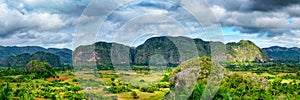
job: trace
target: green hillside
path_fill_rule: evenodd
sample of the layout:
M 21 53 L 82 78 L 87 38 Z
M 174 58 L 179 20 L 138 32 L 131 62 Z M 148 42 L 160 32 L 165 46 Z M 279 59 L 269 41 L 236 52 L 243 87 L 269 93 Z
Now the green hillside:
M 46 62 L 50 64 L 52 66 L 59 66 L 61 65 L 60 58 L 60 57 L 56 55 L 51 53 L 41 52 L 37 52 L 33 54 L 25 53 L 15 56 L 9 56 L 3 59 L 1 63 L 4 66 L 10 66 L 19 67 L 23 67 L 32 60 L 36 60 L 42 62 Z
M 228 43 L 226 44 L 227 56 L 227 61 L 230 62 L 237 62 L 254 61 L 259 61 L 264 62 L 267 57 L 266 53 L 257 46 L 252 42 L 248 40 L 242 40 L 237 43 L 231 42 L 233 43 Z

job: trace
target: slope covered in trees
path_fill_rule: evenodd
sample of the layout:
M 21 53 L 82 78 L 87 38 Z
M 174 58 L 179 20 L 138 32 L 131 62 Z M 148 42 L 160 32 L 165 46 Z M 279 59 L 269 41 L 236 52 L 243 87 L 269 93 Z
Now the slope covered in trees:
M 1 61 L 5 58 L 11 56 L 15 56 L 26 53 L 31 54 L 33 54 L 37 52 L 45 52 L 55 54 L 59 56 L 61 60 L 62 63 L 71 63 L 72 55 L 72 50 L 68 49 L 64 49 L 50 48 L 47 49 L 42 47 L 36 46 L 27 46 L 23 47 L 11 46 L 12 47 L 8 46 L 6 47 L 4 46 L 0 46 L 0 61 Z
M 19 67 L 23 67 L 32 60 L 37 60 L 42 62 L 46 62 L 50 64 L 52 66 L 59 66 L 61 65 L 60 58 L 60 57 L 56 55 L 51 53 L 41 52 L 37 52 L 33 54 L 32 55 L 28 53 L 21 54 L 16 56 L 10 56 L 3 59 L 1 63 L 4 66 L 10 66 Z
M 228 43 L 226 44 L 227 56 L 227 61 L 230 62 L 237 62 L 254 61 L 259 61 L 264 62 L 267 58 L 267 57 L 266 53 L 252 42 L 248 40 L 242 40 L 237 43 L 233 42 L 232 43 Z
M 55 77 L 56 76 L 55 72 L 51 65 L 50 65 L 46 62 L 40 62 L 37 60 L 33 60 L 29 62 L 25 67 L 27 73 L 33 73 L 36 75 L 34 76 L 40 78 L 44 78 Z

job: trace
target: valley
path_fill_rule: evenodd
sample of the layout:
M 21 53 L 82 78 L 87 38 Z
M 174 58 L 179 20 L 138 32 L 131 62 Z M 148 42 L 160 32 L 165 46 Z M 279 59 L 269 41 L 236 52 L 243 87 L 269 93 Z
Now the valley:
M 68 57 L 63 59 L 70 59 L 70 53 L 53 53 L 45 51 L 38 51 L 29 53 L 26 51 L 22 52 L 20 51 L 14 55 L 4 57 L 1 63 L 0 72 L 0 98 L 4 98 L 10 100 L 48 100 L 52 99 L 63 100 L 95 99 L 130 100 L 150 100 L 171 99 L 175 98 L 193 100 L 203 98 L 210 98 L 216 100 L 247 99 L 300 99 L 300 64 L 297 55 L 298 49 L 292 48 L 291 49 L 276 47 L 265 48 L 261 49 L 252 42 L 247 40 L 242 40 L 236 43 L 229 43 L 225 44 L 197 39 L 192 39 L 184 37 L 154 37 L 149 39 L 143 44 L 137 47 L 130 47 L 125 45 L 114 43 L 98 42 L 92 45 L 81 46 L 75 49 L 73 53 L 73 61 L 63 62 L 62 57 Z M 216 43 L 226 46 L 226 61 L 217 63 L 212 60 L 210 56 L 211 43 Z M 180 43 L 187 49 L 181 52 L 174 43 Z M 188 49 L 191 44 L 195 44 L 195 51 Z M 207 90 L 209 86 L 213 86 L 211 90 Z M 73 62 L 73 64 L 65 64 L 68 62 Z M 120 52 L 113 51 L 113 49 Z
M 126 100 L 130 99 L 151 100 L 156 100 L 167 97 L 170 92 L 174 87 L 175 83 L 171 83 L 171 78 L 178 73 L 187 69 L 192 65 L 199 64 L 197 63 L 192 63 L 199 60 L 204 61 L 203 57 L 198 59 L 192 59 L 183 64 L 178 67 L 158 66 L 131 66 L 140 68 L 141 69 L 133 68 L 130 70 L 106 70 L 86 71 L 73 70 L 67 69 L 63 70 L 59 69 L 55 69 L 56 76 L 53 78 L 34 78 L 34 74 L 25 74 L 26 71 L 21 69 L 1 68 L 1 85 L 2 90 L 1 93 L 7 91 L 12 94 L 12 99 L 32 98 L 33 99 L 59 99 L 63 100 L 74 99 L 86 99 L 90 98 L 105 99 L 113 99 Z M 218 90 L 215 94 L 214 99 L 239 99 L 241 96 L 246 99 L 291 99 L 295 99 L 299 98 L 300 70 L 299 63 L 271 63 L 273 62 L 265 63 L 242 62 L 236 63 L 227 63 L 225 68 L 224 75 Z M 204 93 L 207 80 L 209 74 L 200 72 L 200 73 L 197 79 L 198 81 L 194 89 L 186 99 L 194 100 L 199 98 Z M 210 70 L 209 65 L 202 65 L 205 64 L 211 64 L 209 63 L 200 63 L 197 67 L 206 66 L 206 70 Z M 155 67 L 160 67 L 164 70 L 156 70 Z

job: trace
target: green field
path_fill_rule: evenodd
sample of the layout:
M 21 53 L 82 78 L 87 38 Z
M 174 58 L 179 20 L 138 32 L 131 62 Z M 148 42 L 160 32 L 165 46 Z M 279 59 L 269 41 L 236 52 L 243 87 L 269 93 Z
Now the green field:
M 138 98 L 144 100 L 150 100 L 162 98 L 169 90 L 169 83 L 167 82 L 161 82 L 165 73 L 167 72 L 163 71 L 154 71 L 142 70 L 138 71 L 130 70 L 119 70 L 115 71 L 111 70 L 101 70 L 97 71 L 98 76 L 93 73 L 84 72 L 81 72 L 76 74 L 77 78 L 79 78 L 81 83 L 79 83 L 85 87 L 92 87 L 92 90 L 83 90 L 88 93 L 99 92 L 105 92 L 105 94 L 99 94 L 95 93 L 96 95 L 108 98 L 117 98 L 121 100 L 124 100 L 133 99 L 132 95 L 131 94 L 133 91 L 137 93 Z M 109 88 L 115 87 L 114 89 L 118 91 L 104 90 L 108 87 L 111 87 Z M 100 84 L 95 84 L 91 85 L 91 80 L 94 82 L 98 83 L 102 83 L 100 87 Z M 151 90 L 146 90 L 151 87 L 155 87 L 155 89 Z M 141 88 L 146 88 L 146 89 L 145 91 L 141 91 Z M 86 82 L 88 82 L 90 86 L 88 86 Z M 165 86 L 157 86 L 161 84 Z M 145 67 L 147 66 L 142 66 Z

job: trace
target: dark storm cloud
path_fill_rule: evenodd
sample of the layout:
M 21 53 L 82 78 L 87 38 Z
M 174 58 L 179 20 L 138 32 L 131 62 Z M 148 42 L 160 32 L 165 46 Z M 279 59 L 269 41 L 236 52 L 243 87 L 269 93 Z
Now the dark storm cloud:
M 300 15 L 300 3 L 299 5 L 295 5 L 286 7 L 282 10 L 286 12 L 291 16 L 294 17 L 299 17 Z
M 300 11 L 300 0 L 237 0 L 239 1 L 233 0 L 225 0 L 227 1 L 219 0 L 213 0 L 208 2 L 211 4 L 211 8 L 219 19 L 220 23 L 224 26 L 234 27 L 234 29 L 240 31 L 241 33 L 254 34 L 261 34 L 258 36 L 266 36 L 271 37 L 278 36 L 284 34 L 294 34 L 289 31 L 294 30 L 300 30 L 299 24 L 300 25 L 299 19 Z
M 77 16 L 81 15 L 81 13 L 89 3 L 92 0 L 73 0 L 75 1 L 69 0 L 20 0 L 5 0 L 5 2 L 8 6 L 8 8 L 12 9 L 16 9 L 24 13 L 29 12 L 39 12 L 56 13 L 68 15 Z
M 294 5 L 298 5 L 300 4 L 300 0 L 208 0 L 209 3 L 212 4 L 220 5 L 227 9 L 227 10 L 234 11 L 246 12 L 259 11 L 266 12 L 270 11 L 274 11 L 282 9 L 286 7 L 292 6 Z
M 300 0 L 254 0 L 251 2 L 253 2 L 251 7 L 248 9 L 251 11 L 271 11 L 281 9 L 285 7 L 293 5 L 300 4 Z
M 300 37 L 299 33 L 300 29 L 300 0 L 208 0 L 208 2 L 211 6 L 212 10 L 219 19 L 219 23 L 223 26 L 229 27 L 233 27 L 233 29 L 241 33 L 245 37 L 241 37 L 243 38 L 251 37 L 252 40 L 264 41 L 268 41 L 272 43 L 264 42 L 258 42 L 258 45 L 266 46 L 273 45 L 278 45 L 290 47 L 295 46 L 299 47 L 300 45 L 299 39 Z M 263 40 L 258 40 L 263 38 Z

